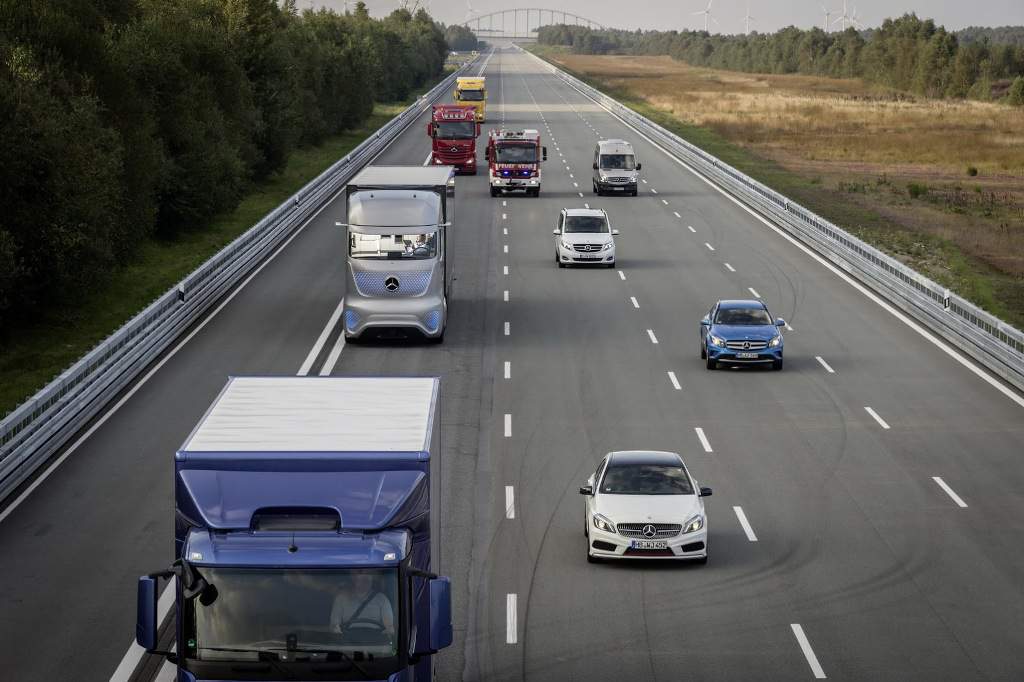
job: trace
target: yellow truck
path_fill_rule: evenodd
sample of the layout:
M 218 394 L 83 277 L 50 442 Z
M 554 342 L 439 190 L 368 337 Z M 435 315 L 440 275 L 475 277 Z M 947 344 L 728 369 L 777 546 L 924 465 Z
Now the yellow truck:
M 457 81 L 454 93 L 454 102 L 462 104 L 468 104 L 474 106 L 476 110 L 476 120 L 483 123 L 485 119 L 486 102 L 487 96 L 485 81 L 485 77 L 459 77 Z

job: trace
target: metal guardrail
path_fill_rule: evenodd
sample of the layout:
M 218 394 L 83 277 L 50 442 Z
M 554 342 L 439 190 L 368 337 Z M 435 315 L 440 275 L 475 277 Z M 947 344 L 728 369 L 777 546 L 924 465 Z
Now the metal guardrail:
M 654 140 L 699 173 L 771 220 L 789 234 L 810 247 L 840 269 L 871 288 L 882 297 L 978 361 L 1019 390 L 1024 390 L 1024 333 L 850 234 L 839 227 L 739 171 L 538 56 L 524 50 L 568 85 Z
M 451 89 L 456 78 L 472 65 L 467 62 L 356 147 L 181 281 L 0 421 L 0 500 L 4 499 L 92 419 L 171 345 L 177 338 L 258 265 L 270 253 L 342 188 L 348 180 L 411 124 L 434 100 Z

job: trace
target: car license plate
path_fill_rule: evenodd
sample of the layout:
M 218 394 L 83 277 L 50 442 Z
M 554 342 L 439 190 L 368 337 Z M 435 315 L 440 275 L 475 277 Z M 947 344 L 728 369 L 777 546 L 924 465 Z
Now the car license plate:
M 758 357 L 758 353 L 750 352 L 739 352 L 736 354 L 738 359 L 755 359 Z
M 634 549 L 667 549 L 667 541 L 643 540 L 632 540 L 630 547 Z
M 601 256 L 596 254 L 581 254 L 579 257 L 584 260 L 597 260 L 601 258 Z

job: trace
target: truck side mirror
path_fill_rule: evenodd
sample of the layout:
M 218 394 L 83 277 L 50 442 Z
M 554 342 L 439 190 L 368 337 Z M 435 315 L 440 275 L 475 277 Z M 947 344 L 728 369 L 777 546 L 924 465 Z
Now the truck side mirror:
M 435 652 L 452 645 L 453 635 L 450 583 L 448 577 L 439 577 L 429 581 L 430 621 L 429 644 L 431 650 Z
M 598 169 L 598 165 L 595 161 L 592 166 L 593 170 L 597 170 Z
M 639 171 L 642 169 L 642 165 L 641 163 L 637 163 L 636 166 L 636 170 Z
M 433 125 L 430 121 L 426 124 L 426 128 L 428 136 L 433 137 Z
M 158 606 L 157 579 L 147 576 L 142 576 L 138 578 L 137 593 L 137 609 L 136 642 L 147 651 L 155 651 L 157 644 L 157 614 Z
M 547 151 L 546 146 L 542 148 L 542 161 L 546 161 L 547 159 Z
M 559 235 L 561 234 L 561 230 L 559 228 L 555 228 L 553 231 L 553 235 Z

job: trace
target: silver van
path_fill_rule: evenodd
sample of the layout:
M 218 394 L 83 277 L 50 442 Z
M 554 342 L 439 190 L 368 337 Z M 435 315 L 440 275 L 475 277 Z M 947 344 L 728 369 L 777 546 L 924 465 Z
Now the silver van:
M 636 197 L 641 164 L 636 162 L 635 154 L 631 144 L 621 139 L 600 140 L 595 147 L 593 163 L 593 177 L 592 181 L 594 193 L 600 196 L 606 193 L 628 193 Z
M 454 169 L 449 166 L 370 166 L 358 173 L 346 187 L 348 236 L 347 289 L 344 299 L 342 318 L 346 340 L 356 340 L 369 328 L 414 328 L 434 342 L 443 341 L 447 316 L 447 296 L 450 283 L 450 271 L 447 258 L 447 244 L 454 215 Z

